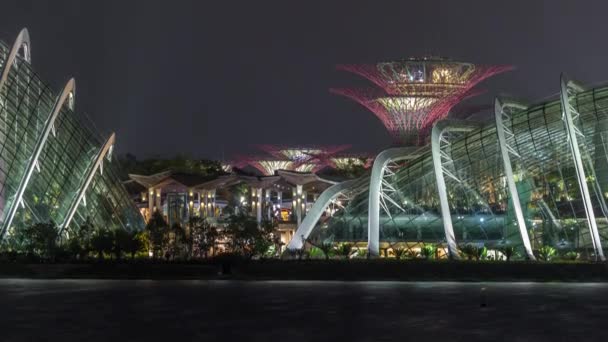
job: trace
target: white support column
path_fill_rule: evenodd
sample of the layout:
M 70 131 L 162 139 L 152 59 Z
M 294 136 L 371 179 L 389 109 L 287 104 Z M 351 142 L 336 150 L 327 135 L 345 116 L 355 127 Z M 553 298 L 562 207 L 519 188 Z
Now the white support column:
M 352 187 L 356 180 L 350 180 L 333 185 L 325 190 L 314 204 L 298 228 L 288 245 L 286 248 L 292 250 L 297 249 L 301 249 L 303 245 L 303 239 L 307 239 L 318 221 L 329 204 L 342 193 Z
M 256 219 L 258 223 L 261 223 L 262 219 L 262 208 L 263 200 L 264 200 L 262 196 L 262 188 L 256 188 L 256 195 L 257 199 L 256 208 Z
M 115 134 L 112 133 L 100 150 L 84 178 L 84 182 L 81 186 L 77 194 L 72 201 L 69 208 L 66 216 L 60 227 L 60 235 L 69 225 L 78 208 L 78 205 L 82 202 L 88 188 L 98 169 L 103 174 L 103 170 L 102 166 L 104 158 L 111 156 L 111 151 L 115 142 Z
M 444 168 L 442 160 L 444 156 L 441 147 L 441 142 L 446 140 L 443 135 L 448 132 L 466 132 L 471 131 L 479 126 L 470 122 L 455 120 L 447 120 L 436 122 L 432 130 L 431 144 L 432 146 L 432 155 L 437 188 L 440 204 L 445 236 L 448 247 L 449 257 L 453 259 L 459 259 L 458 249 L 453 228 L 448 200 L 447 189 L 444 176 L 444 172 L 456 179 L 455 176 Z
M 20 181 L 17 191 L 9 205 L 8 212 L 0 230 L 0 238 L 2 238 L 7 230 L 11 225 L 19 205 L 22 201 L 23 195 L 28 185 L 32 175 L 38 164 L 40 155 L 46 145 L 49 136 L 54 126 L 55 121 L 67 100 L 69 105 L 71 104 L 75 93 L 75 81 L 72 77 L 65 86 L 62 92 L 57 99 L 49 116 L 46 121 L 41 134 L 37 139 L 33 153 L 29 159 L 24 173 Z
M 163 215 L 164 215 L 164 213 L 162 205 L 162 196 L 161 189 L 159 188 L 157 188 L 155 192 L 156 192 L 155 197 L 155 202 L 156 210 Z
M 200 205 L 199 210 L 201 217 L 205 218 L 208 216 L 207 209 L 208 198 L 207 194 L 207 190 L 202 190 L 200 193 Z
M 155 200 L 155 191 L 153 187 L 150 187 L 148 190 L 148 205 L 149 215 L 149 219 L 151 218 L 154 212 L 155 206 L 154 204 Z
M 602 261 L 606 260 L 604 255 L 591 199 L 588 187 L 580 149 L 578 139 L 579 135 L 584 140 L 585 138 L 583 133 L 577 126 L 578 121 L 580 120 L 578 111 L 570 104 L 570 96 L 585 90 L 581 86 L 568 79 L 566 75 L 562 73 L 561 78 L 561 89 L 560 96 L 562 108 L 563 120 L 567 133 L 574 165 L 581 194 L 586 214 L 587 221 L 596 254 L 596 258 L 598 258 Z
M 504 119 L 510 122 L 512 117 L 510 115 L 512 110 L 526 110 L 527 106 L 511 102 L 503 102 L 497 98 L 495 101 L 495 113 L 496 127 L 505 175 L 512 203 L 525 252 L 529 260 L 536 260 L 533 253 L 521 205 L 514 178 L 510 156 L 510 153 L 519 158 L 519 155 L 513 146 L 513 139 L 514 135 L 510 128 L 504 125 Z
M 375 257 L 379 256 L 379 239 L 380 201 L 382 194 L 381 189 L 385 171 L 389 162 L 415 158 L 418 156 L 411 153 L 415 150 L 410 147 L 401 147 L 397 148 L 392 148 L 382 151 L 376 158 L 373 163 L 369 186 L 368 221 L 368 252 L 371 257 Z
M 255 187 L 251 187 L 251 196 L 250 203 L 251 201 L 250 215 L 252 216 L 256 216 L 256 210 L 257 200 L 256 198 L 257 194 L 257 190 Z
M 216 209 L 216 189 L 211 189 L 210 191 L 209 189 L 210 199 L 210 217 L 216 217 L 215 211 Z
M 265 202 L 267 220 L 272 221 L 273 204 L 271 200 L 272 198 L 272 191 L 270 188 L 265 190 Z
M 295 195 L 293 203 L 295 205 L 295 209 L 297 220 L 297 226 L 301 225 L 302 221 L 302 202 L 303 186 L 301 185 L 297 185 L 296 188 Z

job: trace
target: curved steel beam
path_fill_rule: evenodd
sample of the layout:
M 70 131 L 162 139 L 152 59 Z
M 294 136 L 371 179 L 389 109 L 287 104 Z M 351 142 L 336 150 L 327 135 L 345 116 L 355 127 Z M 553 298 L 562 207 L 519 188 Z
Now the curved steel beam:
M 441 157 L 441 152 L 440 143 L 444 133 L 451 132 L 468 132 L 480 127 L 475 123 L 459 120 L 447 119 L 435 123 L 432 129 L 431 139 L 432 149 L 432 156 L 437 189 L 439 197 L 445 236 L 448 247 L 449 257 L 453 259 L 459 259 L 458 249 L 453 228 L 448 200 L 447 189 L 445 181 L 443 167 Z
M 321 193 L 319 197 L 315 202 L 293 236 L 287 247 L 290 250 L 300 249 L 303 247 L 304 239 L 307 239 L 325 210 L 329 203 L 342 193 L 350 188 L 355 182 L 355 180 L 348 180 L 331 186 Z
M 380 206 L 381 188 L 382 182 L 386 168 L 391 161 L 396 161 L 408 159 L 413 159 L 419 155 L 411 153 L 419 148 L 405 147 L 396 147 L 387 149 L 378 154 L 374 161 L 370 178 L 368 208 L 368 252 L 371 257 L 375 257 L 379 256 L 379 238 Z
M 22 177 L 13 200 L 9 205 L 9 208 L 7 217 L 2 224 L 0 232 L 0 237 L 1 239 L 12 223 L 19 203 L 21 203 L 23 195 L 28 185 L 34 170 L 35 170 L 38 163 L 38 159 L 47 142 L 49 135 L 54 128 L 54 123 L 66 101 L 72 102 L 75 92 L 75 81 L 72 77 L 65 86 L 62 92 L 58 97 L 49 116 L 46 121 L 41 135 L 37 139 L 33 153 L 29 159 L 26 167 L 26 171 Z
M 106 156 L 109 156 L 112 149 L 115 143 L 115 133 L 112 133 L 100 150 L 95 159 L 92 165 L 87 172 L 85 179 L 85 181 L 72 201 L 69 208 L 68 213 L 60 226 L 60 235 L 69 225 L 78 208 L 78 206 L 82 201 L 90 184 L 98 170 L 103 173 L 103 161 Z
M 579 118 L 579 114 L 575 108 L 570 103 L 569 97 L 573 94 L 584 91 L 583 87 L 570 80 L 563 72 L 560 78 L 561 84 L 560 97 L 562 108 L 563 120 L 567 133 L 574 164 L 586 214 L 586 217 L 596 255 L 602 261 L 606 261 L 603 251 L 591 199 L 589 190 L 587 185 L 585 171 L 583 165 L 581 153 L 578 141 L 578 135 L 584 139 L 584 133 L 575 125 Z
M 495 98 L 495 113 L 496 127 L 504 170 L 509 192 L 511 196 L 512 203 L 521 237 L 528 260 L 536 260 L 533 253 L 519 197 L 514 178 L 511 161 L 509 153 L 517 154 L 513 148 L 507 141 L 507 134 L 513 137 L 513 133 L 504 125 L 503 118 L 507 114 L 505 109 L 510 108 L 518 110 L 526 110 L 527 106 L 514 102 Z
M 0 79 L 0 90 L 2 90 L 5 83 L 8 77 L 9 72 L 13 65 L 17 57 L 19 51 L 22 47 L 24 50 L 24 59 L 29 63 L 31 63 L 31 53 L 30 48 L 31 44 L 28 30 L 25 28 L 23 28 L 18 35 L 13 45 L 12 46 L 7 59 L 6 60 L 3 67 L 2 72 Z

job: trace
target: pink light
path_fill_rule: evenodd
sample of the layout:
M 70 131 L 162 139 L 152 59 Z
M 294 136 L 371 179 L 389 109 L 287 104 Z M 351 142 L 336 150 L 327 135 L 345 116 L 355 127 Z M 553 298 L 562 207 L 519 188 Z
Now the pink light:
M 471 89 L 478 83 L 494 75 L 511 70 L 512 66 L 503 65 L 493 66 L 475 66 L 471 64 L 438 59 L 415 59 L 397 62 L 379 63 L 375 65 L 338 65 L 337 69 L 353 73 L 362 76 L 377 85 L 381 89 L 330 89 L 331 93 L 341 95 L 351 99 L 370 110 L 382 122 L 397 144 L 404 145 L 414 144 L 419 145 L 423 144 L 434 123 L 446 117 L 454 106 L 465 99 L 478 95 L 482 92 Z

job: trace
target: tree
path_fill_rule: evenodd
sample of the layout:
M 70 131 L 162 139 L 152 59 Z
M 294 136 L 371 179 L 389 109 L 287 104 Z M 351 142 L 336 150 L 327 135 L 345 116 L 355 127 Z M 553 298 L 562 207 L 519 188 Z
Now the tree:
M 130 254 L 132 260 L 137 253 L 143 251 L 146 245 L 147 238 L 145 232 L 138 232 L 134 231 L 128 233 L 128 238 L 124 247 L 124 252 Z
M 165 234 L 167 229 L 167 225 L 162 215 L 159 211 L 155 211 L 147 224 L 145 229 L 146 229 L 151 247 L 152 248 L 153 258 L 158 258 L 162 254 L 163 248 L 165 244 Z
M 104 252 L 109 254 L 113 252 L 114 238 L 113 233 L 106 229 L 99 229 L 94 232 L 91 238 L 91 246 L 94 251 L 96 251 L 100 260 L 104 259 Z
M 212 250 L 213 255 L 215 255 L 215 248 L 217 241 L 220 237 L 220 235 L 216 227 L 212 226 L 207 220 L 199 217 L 191 217 L 189 224 L 191 232 L 192 252 L 193 256 L 202 257 L 200 256 L 208 257 L 209 250 Z
M 277 229 L 278 225 L 277 221 L 264 219 L 260 225 L 262 232 L 262 239 L 258 239 L 257 243 L 260 245 L 256 248 L 262 253 L 266 253 L 272 251 L 270 247 L 274 247 L 274 256 L 279 255 L 281 248 L 283 244 L 280 233 Z
M 229 219 L 229 223 L 226 227 L 226 236 L 230 242 L 230 246 L 233 252 L 238 253 L 248 258 L 265 253 L 272 243 L 271 237 L 268 229 L 262 225 L 259 228 L 255 219 L 247 215 L 241 213 L 236 215 L 232 215 Z
M 165 237 L 167 244 L 169 254 L 171 258 L 175 258 L 176 256 L 183 257 L 188 254 L 189 245 L 186 234 L 185 230 L 177 223 L 175 223 L 168 232 Z
M 113 231 L 113 252 L 117 260 L 121 258 L 123 253 L 129 248 L 129 244 L 131 239 L 130 233 L 122 229 L 117 229 Z
M 255 239 L 259 234 L 259 231 L 256 220 L 242 213 L 234 215 L 230 216 L 228 225 L 226 227 L 226 236 L 230 242 L 229 244 L 231 249 L 234 253 L 238 253 L 244 256 L 253 256 L 253 246 Z
M 30 253 L 37 255 L 42 258 L 47 259 L 53 259 L 57 250 L 57 246 L 58 230 L 56 226 L 52 221 L 48 223 L 38 223 L 24 229 L 24 234 L 27 238 L 25 245 L 25 249 Z

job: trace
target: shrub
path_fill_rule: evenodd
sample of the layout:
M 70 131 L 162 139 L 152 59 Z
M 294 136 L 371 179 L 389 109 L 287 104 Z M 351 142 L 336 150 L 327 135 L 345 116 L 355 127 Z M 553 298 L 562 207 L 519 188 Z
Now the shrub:
M 406 257 L 410 259 L 415 259 L 419 257 L 420 253 L 417 251 L 412 249 L 408 249 L 405 254 Z
M 509 262 L 515 253 L 515 248 L 512 246 L 506 246 L 500 249 L 500 250 L 505 256 L 507 262 Z
M 397 258 L 398 260 L 403 258 L 407 250 L 403 247 L 396 247 L 398 248 L 393 248 L 393 252 L 395 256 L 396 260 Z
M 342 256 L 346 259 L 348 259 L 351 253 L 352 249 L 352 245 L 348 243 L 342 243 L 335 247 L 336 254 L 340 256 Z
M 427 260 L 430 259 L 434 258 L 437 248 L 432 244 L 424 244 L 422 248 L 420 253 L 423 258 Z
M 554 257 L 556 253 L 556 249 L 551 246 L 545 245 L 538 250 L 538 258 L 543 261 L 550 261 Z

